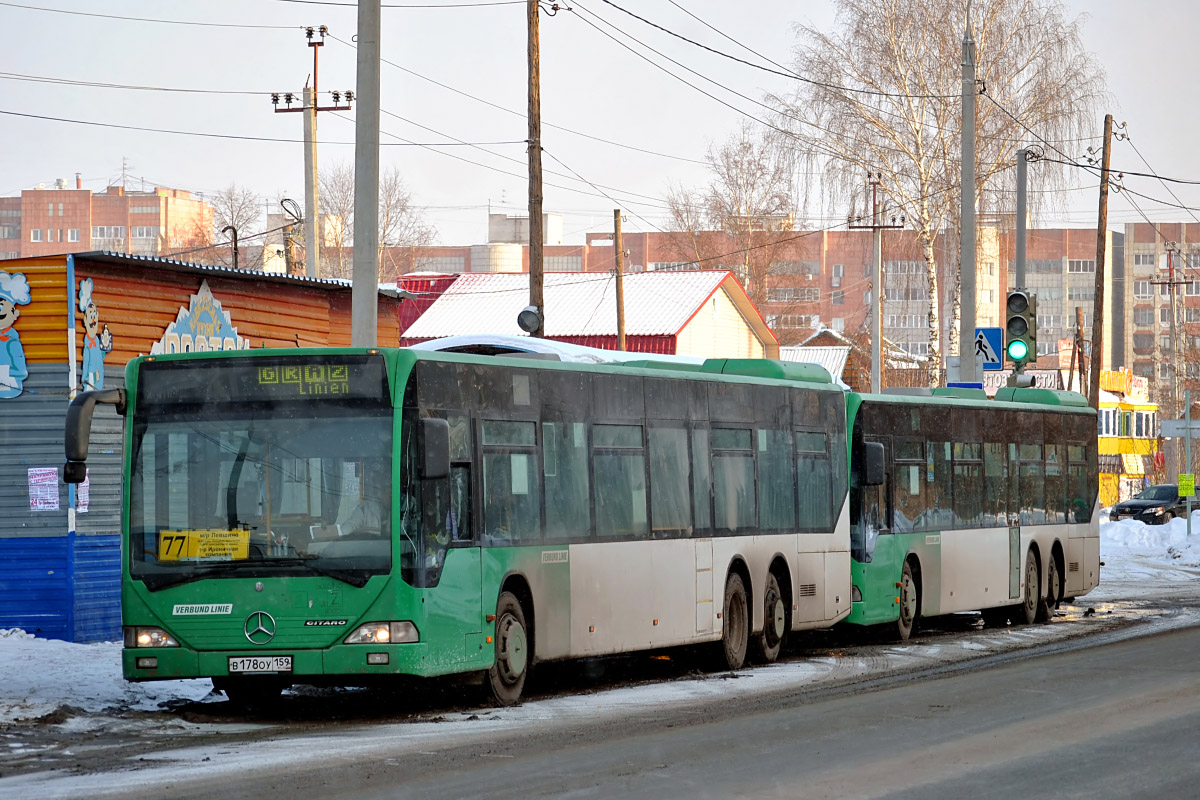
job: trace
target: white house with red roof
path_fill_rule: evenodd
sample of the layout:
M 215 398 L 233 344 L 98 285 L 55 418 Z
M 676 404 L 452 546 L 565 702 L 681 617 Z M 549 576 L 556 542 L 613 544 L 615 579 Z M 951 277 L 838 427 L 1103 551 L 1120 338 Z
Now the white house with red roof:
M 779 342 L 731 272 L 714 270 L 634 273 L 623 277 L 625 334 L 627 351 L 703 357 L 779 358 Z M 466 273 L 458 276 L 401 335 L 400 344 L 406 346 L 441 337 L 476 335 L 525 335 L 516 322 L 518 313 L 529 304 L 529 275 L 524 273 Z M 545 273 L 543 284 L 545 338 L 606 349 L 617 349 L 616 276 L 604 273 Z

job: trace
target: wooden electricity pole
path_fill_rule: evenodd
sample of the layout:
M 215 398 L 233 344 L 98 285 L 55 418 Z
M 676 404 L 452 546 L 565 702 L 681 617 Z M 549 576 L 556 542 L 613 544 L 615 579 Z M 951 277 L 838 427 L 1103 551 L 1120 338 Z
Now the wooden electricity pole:
M 543 263 L 542 168 L 540 138 L 540 67 L 539 44 L 539 0 L 527 0 L 528 32 L 528 151 L 529 263 L 530 285 L 529 304 L 538 310 L 539 323 L 537 329 L 529 332 L 531 336 L 539 337 L 543 335 L 545 320 L 545 311 L 543 299 Z
M 1098 410 L 1100 383 L 1100 372 L 1103 365 L 1103 326 L 1105 255 L 1106 257 L 1108 197 L 1110 182 L 1109 168 L 1113 127 L 1113 118 L 1111 114 L 1105 114 L 1097 236 L 1097 251 L 1095 275 L 1095 292 L 1092 325 L 1092 345 L 1089 363 L 1090 368 L 1089 377 L 1088 399 L 1091 407 Z
M 623 285 L 623 248 L 621 226 L 621 214 L 620 209 L 614 209 L 614 240 L 615 262 L 615 276 L 617 311 L 617 349 L 625 352 L 626 346 Z

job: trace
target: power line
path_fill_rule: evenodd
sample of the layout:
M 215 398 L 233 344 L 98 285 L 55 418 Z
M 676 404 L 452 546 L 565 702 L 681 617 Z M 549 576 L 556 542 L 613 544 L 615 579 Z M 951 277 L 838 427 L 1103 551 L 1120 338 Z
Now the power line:
M 910 95 L 846 87 L 806 78 L 792 71 L 781 71 L 761 66 L 700 43 L 638 15 L 609 0 L 600 1 L 644 23 L 669 35 L 719 56 L 768 73 L 843 92 L 898 98 L 937 99 L 953 99 L 960 95 Z
M 650 155 L 707 166 L 707 162 L 672 154 L 659 152 L 614 141 L 543 121 L 541 125 L 613 146 Z M 411 70 L 385 58 L 380 58 L 382 62 L 405 73 L 467 98 L 518 117 L 525 118 L 525 112 L 515 111 L 443 83 Z M 354 44 L 330 34 L 329 38 L 353 49 L 357 49 Z
M 149 127 L 125 125 L 32 114 L 0 109 L 0 114 L 25 118 L 123 130 L 234 140 L 301 144 L 303 140 L 274 137 L 266 137 L 154 128 Z M 428 147 L 433 145 L 440 146 L 461 146 L 457 143 L 420 143 L 407 141 L 387 144 L 386 146 L 407 146 Z M 525 144 L 525 140 L 509 140 L 475 143 L 463 142 L 462 145 L 472 146 L 485 145 L 491 146 Z M 354 141 L 321 141 L 320 144 L 339 145 L 353 145 Z
M 192 26 L 251 29 L 293 30 L 304 26 L 280 25 L 259 25 L 240 23 L 218 23 L 151 18 L 106 14 L 50 8 L 7 2 L 0 2 L 1 6 L 51 13 L 126 21 Z

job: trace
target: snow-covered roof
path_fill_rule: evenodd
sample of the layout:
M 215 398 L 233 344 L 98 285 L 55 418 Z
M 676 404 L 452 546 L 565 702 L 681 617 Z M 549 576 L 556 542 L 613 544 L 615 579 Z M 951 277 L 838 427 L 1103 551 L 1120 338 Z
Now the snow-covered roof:
M 516 316 L 529 302 L 529 275 L 524 273 L 463 273 L 401 336 L 407 339 L 423 339 L 469 334 L 495 333 L 521 335 Z M 639 272 L 623 276 L 625 333 L 631 336 L 676 335 L 697 311 L 732 276 L 728 271 Z M 543 287 L 546 336 L 587 336 L 616 334 L 616 277 L 606 273 L 545 273 Z
M 584 363 L 606 363 L 650 360 L 683 363 L 703 363 L 704 359 L 699 357 L 601 349 L 538 337 L 488 334 L 470 334 L 434 339 L 412 345 L 411 349 L 468 352 L 482 352 L 490 354 L 517 353 L 536 353 L 557 355 L 561 361 Z
M 839 345 L 835 346 L 792 346 L 780 348 L 779 360 L 784 361 L 812 363 L 818 364 L 823 367 L 836 379 L 840 379 L 843 374 L 849 355 L 852 349 L 851 345 Z

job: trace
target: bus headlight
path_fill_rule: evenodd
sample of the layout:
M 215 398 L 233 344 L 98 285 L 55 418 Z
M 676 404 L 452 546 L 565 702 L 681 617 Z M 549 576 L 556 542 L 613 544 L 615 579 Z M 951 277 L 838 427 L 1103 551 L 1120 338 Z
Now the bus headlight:
M 179 643 L 169 634 L 161 628 L 146 626 L 124 627 L 124 648 L 180 647 Z
M 344 644 L 377 644 L 400 643 L 414 643 L 419 641 L 419 634 L 414 624 L 409 621 L 394 621 L 390 622 L 372 622 L 361 625 L 344 640 Z
M 852 603 L 862 603 L 862 594 L 860 588 L 856 585 L 852 585 Z

